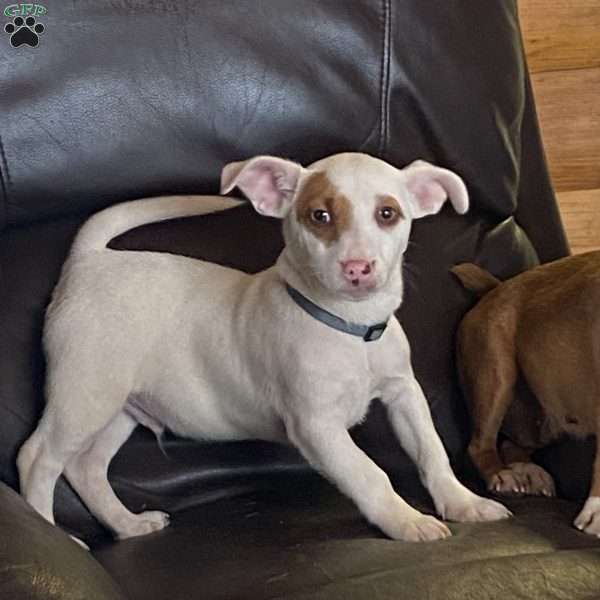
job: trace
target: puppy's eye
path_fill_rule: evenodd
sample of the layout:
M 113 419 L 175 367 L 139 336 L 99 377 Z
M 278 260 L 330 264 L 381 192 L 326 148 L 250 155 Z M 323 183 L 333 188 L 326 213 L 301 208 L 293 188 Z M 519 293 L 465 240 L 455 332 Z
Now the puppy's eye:
M 390 221 L 394 219 L 397 215 L 397 211 L 393 208 L 389 206 L 385 206 L 378 209 L 378 217 L 383 221 Z
M 379 201 L 374 214 L 374 219 L 381 228 L 386 228 L 390 230 L 404 217 L 403 212 L 397 200 L 392 196 L 388 195 L 378 198 Z
M 317 209 L 312 212 L 311 215 L 312 220 L 318 223 L 327 224 L 331 222 L 331 217 L 330 213 L 326 210 L 322 209 Z

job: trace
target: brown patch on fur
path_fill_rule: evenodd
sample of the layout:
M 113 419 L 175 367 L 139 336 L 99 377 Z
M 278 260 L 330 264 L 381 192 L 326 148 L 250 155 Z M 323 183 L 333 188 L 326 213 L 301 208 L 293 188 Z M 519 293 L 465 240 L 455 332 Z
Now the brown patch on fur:
M 377 197 L 377 205 L 375 215 L 375 220 L 380 227 L 384 229 L 394 226 L 400 219 L 404 218 L 404 214 L 396 198 L 390 195 L 385 195 Z M 387 207 L 391 208 L 394 213 L 392 217 L 388 219 L 384 219 L 380 214 L 380 210 Z
M 481 474 L 489 483 L 495 472 L 506 467 L 496 449 L 499 431 L 518 446 L 528 451 L 546 444 L 563 433 L 579 436 L 600 433 L 600 314 L 597 308 L 600 302 L 600 252 L 591 252 L 539 266 L 500 284 L 485 295 L 463 320 L 458 333 L 458 360 L 463 388 L 470 407 L 473 424 L 473 433 L 469 452 Z M 600 451 L 594 469 L 593 491 L 600 494 Z
M 302 186 L 295 204 L 297 218 L 300 223 L 326 244 L 330 245 L 339 239 L 343 232 L 350 228 L 352 220 L 352 210 L 348 200 L 331 182 L 325 172 L 317 172 L 307 178 Z M 329 223 L 322 223 L 314 219 L 312 215 L 317 210 L 324 210 L 328 212 L 331 218 Z

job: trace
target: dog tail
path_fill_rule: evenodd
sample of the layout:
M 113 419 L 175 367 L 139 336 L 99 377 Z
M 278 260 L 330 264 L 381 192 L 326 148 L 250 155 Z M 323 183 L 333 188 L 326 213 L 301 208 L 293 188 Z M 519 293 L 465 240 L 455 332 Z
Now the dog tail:
M 221 196 L 164 196 L 130 201 L 114 205 L 97 213 L 87 220 L 79 231 L 74 241 L 72 249 L 72 253 L 82 253 L 103 250 L 112 239 L 129 230 L 145 224 L 178 218 L 218 212 L 240 205 L 243 201 Z
M 472 263 L 463 263 L 450 268 L 451 272 L 455 274 L 465 288 L 481 297 L 499 285 L 501 281 L 482 268 Z

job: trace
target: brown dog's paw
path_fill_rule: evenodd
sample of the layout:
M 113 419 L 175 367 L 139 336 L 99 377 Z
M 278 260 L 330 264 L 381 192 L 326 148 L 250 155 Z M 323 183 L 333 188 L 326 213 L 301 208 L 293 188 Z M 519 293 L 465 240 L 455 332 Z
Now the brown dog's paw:
M 550 497 L 555 495 L 555 486 L 552 478 L 542 467 L 530 462 L 516 462 L 511 464 L 506 468 L 493 475 L 488 485 L 488 489 L 496 493 L 503 494 L 542 495 Z

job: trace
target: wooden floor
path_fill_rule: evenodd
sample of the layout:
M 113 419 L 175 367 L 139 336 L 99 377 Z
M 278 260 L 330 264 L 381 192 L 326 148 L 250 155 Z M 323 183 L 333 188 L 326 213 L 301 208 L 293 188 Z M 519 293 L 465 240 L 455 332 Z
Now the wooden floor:
M 520 19 L 546 153 L 564 224 L 574 253 L 600 248 L 600 0 L 519 0 Z

